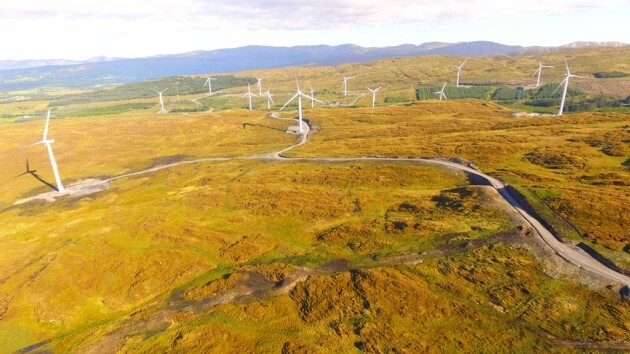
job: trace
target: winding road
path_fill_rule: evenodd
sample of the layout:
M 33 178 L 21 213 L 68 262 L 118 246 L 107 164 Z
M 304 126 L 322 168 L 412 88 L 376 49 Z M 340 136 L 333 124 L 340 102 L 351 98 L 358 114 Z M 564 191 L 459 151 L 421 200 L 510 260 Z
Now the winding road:
M 306 128 L 304 133 L 300 135 L 299 142 L 280 151 L 257 155 L 238 157 L 223 157 L 205 158 L 183 161 L 157 166 L 141 171 L 121 175 L 102 180 L 87 180 L 70 186 L 62 193 L 55 191 L 45 193 L 32 197 L 15 201 L 15 205 L 22 204 L 34 200 L 54 201 L 58 198 L 66 195 L 77 196 L 90 194 L 108 189 L 109 183 L 118 179 L 140 175 L 182 165 L 206 162 L 216 162 L 236 160 L 305 161 L 303 162 L 407 162 L 434 165 L 457 170 L 480 178 L 487 181 L 489 185 L 496 189 L 503 199 L 517 211 L 523 218 L 538 234 L 545 243 L 567 262 L 612 281 L 623 284 L 630 284 L 630 277 L 609 268 L 592 257 L 578 247 L 560 242 L 553 234 L 532 215 L 525 210 L 509 192 L 506 185 L 498 179 L 465 165 L 449 161 L 435 159 L 419 158 L 357 157 L 353 158 L 291 158 L 284 156 L 284 153 L 307 143 L 311 132 L 309 124 L 303 124 Z M 298 120 L 287 118 L 280 118 L 274 113 L 270 113 L 269 118 L 293 121 Z

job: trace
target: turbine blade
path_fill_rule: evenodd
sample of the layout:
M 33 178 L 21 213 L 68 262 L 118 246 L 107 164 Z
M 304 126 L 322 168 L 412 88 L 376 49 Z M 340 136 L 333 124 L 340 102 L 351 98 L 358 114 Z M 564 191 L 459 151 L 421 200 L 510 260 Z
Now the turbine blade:
M 532 77 L 536 76 L 541 69 L 540 70 L 540 66 L 534 73 L 531 77 Z
M 301 94 L 301 96 L 306 98 L 309 99 L 310 99 L 323 104 L 323 102 L 313 97 L 303 94 Z
M 45 124 L 45 127 L 43 135 L 42 142 L 46 140 L 48 132 L 49 123 L 51 111 L 52 110 L 48 110 L 47 116 Z
M 294 95 L 290 100 L 289 100 L 284 104 L 280 110 L 282 110 L 291 102 L 297 97 L 298 97 L 299 94 Z
M 556 89 L 552 92 L 551 96 L 553 96 L 557 91 L 568 79 L 568 77 L 564 79 Z

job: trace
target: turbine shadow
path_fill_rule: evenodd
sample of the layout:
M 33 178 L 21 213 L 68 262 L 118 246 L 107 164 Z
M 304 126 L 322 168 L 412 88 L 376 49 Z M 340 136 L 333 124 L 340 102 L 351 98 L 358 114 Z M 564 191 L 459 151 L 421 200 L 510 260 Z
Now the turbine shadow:
M 32 176 L 43 184 L 51 188 L 52 190 L 59 191 L 57 187 L 45 180 L 35 172 L 33 171 L 29 171 L 28 174 L 32 175 Z
M 29 164 L 28 159 L 26 159 L 26 171 L 12 178 L 16 178 L 29 174 L 43 184 L 47 186 L 53 190 L 58 191 L 58 188 L 49 182 L 44 179 L 36 173 L 38 171 L 36 170 L 31 170 Z

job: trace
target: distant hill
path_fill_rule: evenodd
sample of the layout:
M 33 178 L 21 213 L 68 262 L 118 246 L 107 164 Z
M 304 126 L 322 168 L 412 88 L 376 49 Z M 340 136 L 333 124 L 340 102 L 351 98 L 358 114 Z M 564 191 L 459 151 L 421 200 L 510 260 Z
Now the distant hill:
M 538 46 L 530 47 L 524 47 L 517 50 L 512 54 L 519 55 L 532 55 L 539 54 L 550 53 L 567 50 L 576 49 L 599 48 L 614 48 L 629 47 L 630 45 L 625 43 L 619 42 L 591 42 L 579 41 L 556 47 L 542 47 Z
M 4 70 L 19 69 L 33 68 L 47 66 L 57 66 L 76 65 L 104 61 L 115 60 L 120 58 L 112 58 L 100 56 L 81 61 L 61 59 L 28 60 L 0 60 L 0 71 Z
M 565 45 L 564 45 L 559 48 L 571 48 L 580 49 L 585 48 L 608 47 L 625 47 L 630 45 L 620 42 L 591 42 L 577 41 L 579 42 L 575 42 Z
M 83 62 L 76 62 L 59 60 L 47 61 L 0 62 L 0 91 L 26 89 L 43 86 L 57 86 L 80 87 L 129 83 L 150 79 L 170 76 L 212 73 L 230 73 L 242 71 L 293 66 L 324 65 L 336 65 L 353 62 L 360 63 L 386 58 L 410 56 L 435 55 L 479 56 L 525 52 L 531 49 L 536 50 L 541 47 L 512 46 L 486 41 L 452 43 L 432 42 L 417 45 L 408 44 L 390 47 L 376 48 L 367 48 L 349 44 L 334 46 L 325 45 L 285 47 L 254 46 L 208 51 L 197 51 L 180 54 L 128 59 L 96 58 Z

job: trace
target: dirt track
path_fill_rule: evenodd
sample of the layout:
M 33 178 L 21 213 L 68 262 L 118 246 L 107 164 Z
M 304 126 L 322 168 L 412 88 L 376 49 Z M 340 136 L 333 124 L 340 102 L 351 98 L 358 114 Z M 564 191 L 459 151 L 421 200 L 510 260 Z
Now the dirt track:
M 13 204 L 17 205 L 36 200 L 44 200 L 50 202 L 67 195 L 78 196 L 99 192 L 108 189 L 109 183 L 118 179 L 149 173 L 186 164 L 192 164 L 206 162 L 215 162 L 235 160 L 253 160 L 294 161 L 336 163 L 345 162 L 401 162 L 434 165 L 456 170 L 481 178 L 498 191 L 505 201 L 514 208 L 531 227 L 536 231 L 543 241 L 561 257 L 574 265 L 589 271 L 597 275 L 621 284 L 630 284 L 630 277 L 615 271 L 605 266 L 577 247 L 562 243 L 544 226 L 533 216 L 526 211 L 509 192 L 504 183 L 497 179 L 465 165 L 455 162 L 435 159 L 415 158 L 358 157 L 354 158 L 291 158 L 284 156 L 284 153 L 307 143 L 311 130 L 309 124 L 304 124 L 305 132 L 299 135 L 299 142 L 280 151 L 257 155 L 227 158 L 219 157 L 190 160 L 155 166 L 149 169 L 117 176 L 102 180 L 87 180 L 67 187 L 66 191 L 62 193 L 53 191 L 17 201 Z M 268 118 L 295 121 L 294 119 L 280 118 L 272 112 Z

